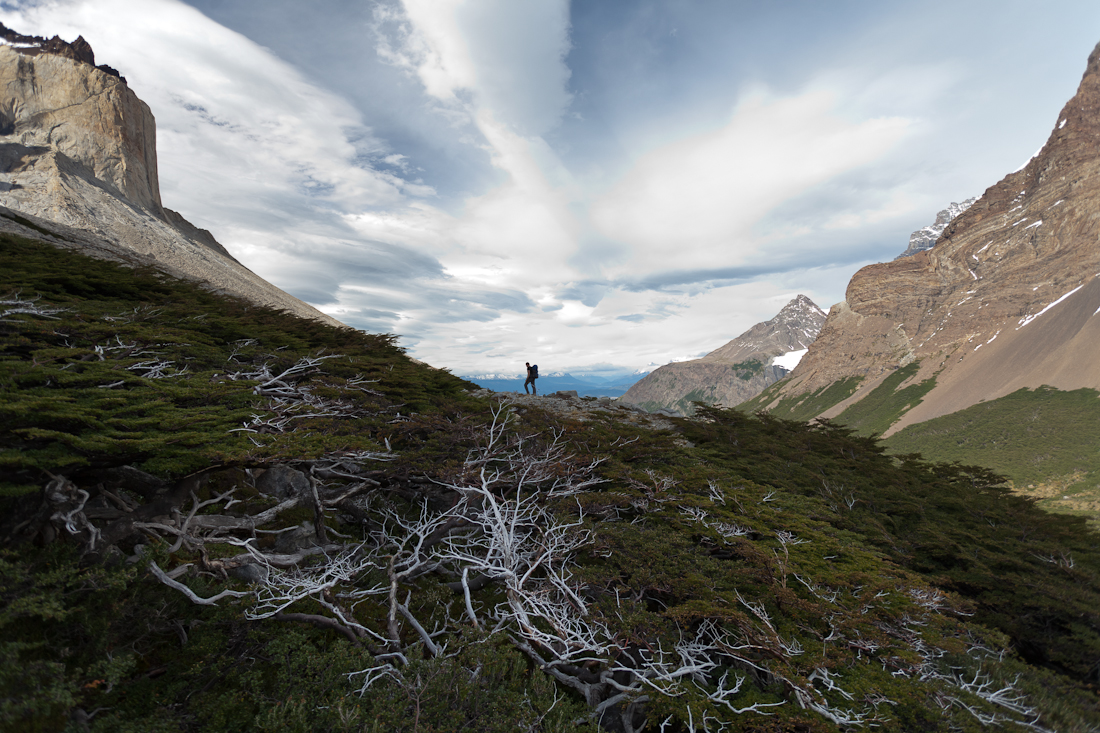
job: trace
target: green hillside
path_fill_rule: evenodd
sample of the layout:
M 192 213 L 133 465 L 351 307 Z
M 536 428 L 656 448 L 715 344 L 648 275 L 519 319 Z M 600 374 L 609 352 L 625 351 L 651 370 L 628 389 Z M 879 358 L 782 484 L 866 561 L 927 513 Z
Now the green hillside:
M 1011 479 L 1018 490 L 1035 496 L 1044 508 L 1081 515 L 1096 521 L 1100 516 L 1100 451 L 1096 439 L 1100 418 L 1100 394 L 1090 389 L 1063 391 L 1048 387 L 1033 390 L 1023 389 L 996 400 L 981 403 L 948 415 L 907 427 L 884 441 L 890 452 L 905 453 L 919 452 L 932 461 L 958 461 L 985 465 Z
M 746 414 L 752 414 L 764 410 L 775 417 L 788 420 L 803 421 L 809 420 L 854 394 L 863 377 L 850 377 L 814 391 L 781 399 L 774 406 L 768 407 L 776 398 L 781 385 L 786 384 L 783 380 L 772 385 L 758 396 L 737 406 L 737 410 Z
M 921 363 L 917 361 L 897 369 L 887 377 L 873 390 L 857 402 L 849 406 L 836 417 L 836 421 L 854 430 L 861 435 L 882 435 L 907 411 L 921 402 L 924 395 L 934 387 L 936 383 L 934 377 L 906 387 L 900 387 L 904 382 L 916 375 Z
M 195 286 L 7 236 L 0 239 L 0 729 L 18 731 L 440 731 L 693 730 L 822 732 L 872 728 L 885 731 L 1094 730 L 1100 711 L 1100 538 L 1078 518 L 1045 513 L 986 470 L 886 455 L 881 443 L 829 422 L 813 425 L 708 408 L 664 431 L 647 430 L 633 413 L 590 405 L 582 420 L 469 394 L 474 385 L 407 359 L 393 337 L 336 329 L 209 294 Z

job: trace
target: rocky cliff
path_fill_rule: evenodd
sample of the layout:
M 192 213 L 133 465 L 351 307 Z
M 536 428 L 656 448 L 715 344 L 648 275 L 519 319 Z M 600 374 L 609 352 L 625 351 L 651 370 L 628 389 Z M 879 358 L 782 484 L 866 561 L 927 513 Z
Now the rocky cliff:
M 148 106 L 137 97 L 117 71 L 107 66 L 96 66 L 93 51 L 82 37 L 70 44 L 56 37 L 49 39 L 19 35 L 0 24 L 0 206 L 38 219 L 45 226 L 29 230 L 33 236 L 42 236 L 40 229 L 61 232 L 54 225 L 87 233 L 87 237 L 66 237 L 70 243 L 78 239 L 98 242 L 95 251 L 112 251 L 115 259 L 153 263 L 170 274 L 204 282 L 214 289 L 335 325 L 341 324 L 260 278 L 235 260 L 211 235 L 162 205 L 158 181 L 155 120 Z M 52 241 L 67 239 L 59 233 Z
M 664 409 L 692 415 L 694 401 L 731 407 L 754 397 L 787 374 L 790 368 L 781 361 L 785 355 L 804 350 L 812 343 L 825 320 L 825 315 L 807 296 L 799 295 L 791 301 L 771 320 L 757 324 L 727 344 L 699 359 L 669 364 L 661 367 L 633 385 L 621 399 L 649 410 Z
M 959 203 L 953 202 L 945 209 L 938 212 L 933 224 L 923 227 L 911 234 L 907 249 L 895 259 L 912 255 L 931 248 L 936 242 L 950 222 L 967 209 L 978 199 L 971 198 Z
M 947 226 L 933 248 L 901 259 L 864 268 L 851 279 L 845 301 L 833 307 L 819 337 L 787 381 L 767 393 L 758 407 L 773 408 L 811 393 L 821 395 L 842 381 L 859 387 L 851 396 L 819 413 L 831 417 L 864 398 L 898 368 L 918 361 L 919 366 L 897 389 L 923 384 L 924 398 L 906 406 L 887 434 L 904 427 L 1023 389 L 1048 385 L 1061 389 L 1100 388 L 1100 189 L 1100 46 L 1096 46 L 1077 93 L 1063 109 L 1045 146 L 1025 167 L 1003 178 Z

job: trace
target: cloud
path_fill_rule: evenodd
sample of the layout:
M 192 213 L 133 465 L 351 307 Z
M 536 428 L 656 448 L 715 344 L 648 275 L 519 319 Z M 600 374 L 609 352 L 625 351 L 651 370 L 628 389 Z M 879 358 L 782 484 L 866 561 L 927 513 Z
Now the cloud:
M 251 208 L 281 212 L 289 201 L 296 218 L 314 208 L 329 209 L 350 206 L 395 206 L 408 196 L 431 196 L 431 190 L 370 166 L 362 161 L 389 153 L 364 124 L 359 113 L 341 98 L 314 85 L 273 54 L 176 0 L 74 0 L 25 4 L 17 11 L 2 12 L 3 20 L 27 32 L 87 37 L 99 54 L 121 70 L 136 93 L 154 109 L 158 124 L 160 168 L 171 172 L 163 178 L 167 205 L 203 212 L 211 229 L 222 230 L 239 220 L 242 200 Z
M 378 51 L 381 58 L 416 75 L 422 83 L 427 94 L 442 102 L 460 107 L 459 92 L 474 87 L 477 76 L 465 37 L 460 31 L 456 13 L 464 0 L 439 0 L 432 5 L 416 0 L 408 0 L 402 4 L 379 2 L 374 11 L 375 23 L 374 30 L 378 43 Z
M 466 200 L 461 213 L 430 225 L 439 240 L 448 240 L 450 247 L 441 257 L 450 275 L 488 285 L 518 287 L 542 298 L 556 282 L 576 277 L 567 260 L 576 249 L 578 224 L 570 210 L 571 178 L 541 134 L 557 125 L 571 98 L 565 88 L 569 73 L 562 60 L 568 48 L 568 5 L 562 0 L 540 0 L 519 4 L 505 0 L 478 2 L 406 0 L 401 5 L 379 5 L 375 30 L 383 57 L 418 77 L 428 95 L 456 116 L 470 121 L 482 136 L 480 142 L 503 177 L 502 183 Z
M 403 0 L 401 4 L 379 4 L 375 11 L 375 29 L 382 58 L 418 76 L 427 94 L 453 110 L 462 110 L 472 118 L 480 111 L 491 111 L 495 119 L 524 136 L 540 136 L 557 125 L 572 97 L 565 88 L 570 74 L 563 60 L 568 50 L 569 9 L 567 0 L 527 0 L 521 4 L 510 0 L 483 0 L 474 3 L 463 0 Z
M 0 11 L 2 22 L 23 32 L 72 38 L 84 34 L 102 60 L 118 67 L 156 114 L 163 201 L 215 235 L 240 260 L 263 277 L 356 327 L 430 335 L 436 324 L 492 321 L 502 308 L 521 313 L 534 308 L 533 300 L 503 278 L 455 278 L 443 260 L 460 270 L 467 264 L 457 253 L 477 247 L 482 226 L 501 235 L 484 247 L 492 258 L 508 254 L 506 236 L 531 241 L 547 227 L 533 198 L 498 193 L 496 204 L 514 212 L 520 228 L 512 231 L 481 220 L 492 219 L 492 209 L 459 221 L 432 205 L 433 190 L 407 178 L 406 157 L 375 138 L 359 112 L 342 97 L 320 88 L 274 54 L 177 0 L 57 0 L 22 4 L 16 10 Z M 502 149 L 503 160 L 522 156 L 524 140 L 503 132 L 499 139 L 518 146 L 518 152 Z M 529 190 L 523 175 L 511 189 Z M 487 197 L 481 208 L 490 207 L 494 197 Z
M 632 246 L 631 271 L 653 271 L 665 268 L 669 251 L 675 248 L 678 269 L 725 267 L 741 263 L 755 253 L 759 244 L 752 227 L 774 207 L 840 174 L 873 162 L 885 154 L 906 135 L 911 122 L 895 116 L 852 121 L 841 114 L 835 92 L 813 90 L 781 99 L 762 92 L 751 94 L 737 106 L 729 122 L 719 129 L 674 142 L 643 155 L 615 186 L 592 205 L 591 218 L 602 235 Z
M 746 281 L 777 268 L 736 262 L 678 238 L 615 240 L 620 228 L 595 232 L 586 219 L 590 193 L 563 164 L 548 138 L 570 106 L 568 8 L 561 0 L 534 2 L 520 12 L 513 3 L 407 2 L 376 5 L 373 33 L 382 57 L 422 87 L 428 114 L 444 116 L 467 147 L 481 150 L 500 179 L 448 211 L 436 204 L 433 190 L 417 181 L 407 153 L 376 137 L 363 112 L 263 47 L 176 0 L 57 0 L 18 6 L 0 17 L 23 32 L 87 37 L 102 59 L 119 68 L 156 114 L 164 202 L 213 232 L 242 262 L 271 281 L 355 327 L 399 334 L 420 358 L 439 365 L 506 362 L 529 350 L 547 363 L 613 361 L 641 364 L 672 353 L 694 353 L 688 342 L 711 332 L 707 318 L 684 328 L 678 314 L 724 302 L 746 287 L 754 293 L 769 291 Z M 816 147 L 871 130 L 866 123 L 845 123 L 824 100 L 812 98 L 762 99 L 743 105 L 725 128 L 681 141 L 642 158 L 634 173 L 655 186 L 679 157 L 675 199 L 632 201 L 629 179 L 595 206 L 597 214 L 642 217 L 654 235 L 673 220 L 715 216 L 707 206 L 690 198 L 737 187 L 699 161 L 746 148 L 737 135 L 754 134 L 786 115 L 817 114 L 805 123 L 823 125 Z M 773 185 L 776 200 L 793 191 Z M 761 308 L 755 305 L 739 317 L 752 318 Z M 631 343 L 644 334 L 645 348 Z
M 305 19 L 290 0 L 24 0 L 0 3 L 0 20 L 23 32 L 88 38 L 101 61 L 119 68 L 157 117 L 163 201 L 213 234 L 255 272 L 356 327 L 399 334 L 414 356 L 461 373 L 520 371 L 525 359 L 551 370 L 586 364 L 654 365 L 712 350 L 775 312 L 800 292 L 828 306 L 857 267 L 900 253 L 910 232 L 993 176 L 971 172 L 974 139 L 948 138 L 976 121 L 989 99 L 1004 97 L 1001 116 L 978 127 L 980 138 L 1011 137 L 1020 118 L 1034 114 L 1030 93 L 1047 87 L 1032 72 L 1058 48 L 1025 58 L 1002 51 L 1006 25 L 990 26 L 985 13 L 952 10 L 952 26 L 941 33 L 926 3 L 881 4 L 858 14 L 815 9 L 794 28 L 786 12 L 763 3 L 754 13 L 688 3 L 570 3 L 565 0 L 376 0 L 316 0 Z M 975 63 L 997 47 L 996 73 Z M 1072 50 L 1074 82 L 1091 43 L 1082 55 Z M 993 172 L 1001 174 L 1017 162 L 1015 152 Z M 1057 15 L 1035 12 L 1051 27 Z

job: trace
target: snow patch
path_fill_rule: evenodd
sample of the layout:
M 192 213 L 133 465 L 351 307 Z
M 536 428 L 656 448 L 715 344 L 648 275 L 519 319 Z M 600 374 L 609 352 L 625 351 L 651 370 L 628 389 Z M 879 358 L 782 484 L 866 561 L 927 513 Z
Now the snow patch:
M 1063 119 L 1059 122 L 1058 129 L 1062 129 L 1065 125 L 1067 123 L 1067 119 Z
M 808 351 L 808 349 L 803 349 L 788 352 L 780 356 L 772 358 L 772 365 L 781 367 L 789 371 L 793 371 L 802 358 Z
M 1085 285 L 1081 285 L 1070 291 L 1055 301 L 1051 303 L 1034 315 L 1028 316 L 1020 320 L 1016 331 L 1028 324 L 1081 289 Z
M 17 42 L 13 42 L 3 38 L 0 38 L 0 45 L 3 45 L 18 49 L 40 49 L 42 45 L 37 43 Z
M 1025 230 L 1036 227 L 1042 225 L 1043 221 L 1044 220 L 1038 220 L 1038 221 L 1031 224 L 1026 227 L 1025 226 Z

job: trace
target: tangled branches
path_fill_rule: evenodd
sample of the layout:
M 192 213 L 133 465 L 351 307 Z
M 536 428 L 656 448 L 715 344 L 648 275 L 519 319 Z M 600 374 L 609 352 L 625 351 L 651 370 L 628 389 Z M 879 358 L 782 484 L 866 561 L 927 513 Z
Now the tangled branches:
M 18 290 L 0 298 L 0 323 L 9 322 L 16 320 L 9 317 L 19 315 L 26 315 L 53 320 L 57 320 L 57 314 L 64 312 L 68 309 L 40 304 L 41 297 L 26 299 L 22 298 Z
M 232 381 L 259 381 L 252 389 L 253 394 L 266 398 L 265 413 L 255 413 L 250 416 L 250 420 L 230 432 L 267 433 L 283 434 L 293 430 L 297 420 L 312 418 L 353 418 L 363 416 L 363 411 L 346 399 L 328 398 L 317 395 L 304 381 L 306 377 L 321 373 L 320 367 L 327 360 L 340 358 L 340 355 L 302 357 L 294 364 L 277 374 L 272 373 L 270 363 L 264 363 L 249 370 L 239 370 L 228 373 L 227 377 Z M 367 382 L 358 376 L 347 380 L 347 388 L 375 394 L 359 385 Z M 236 350 L 230 356 L 231 363 L 240 351 Z M 248 345 L 245 341 L 238 348 Z
M 1016 722 L 1042 731 L 1032 710 L 1016 691 L 975 667 L 949 667 L 944 651 L 924 633 L 930 619 L 951 611 L 951 600 L 938 591 L 887 581 L 841 589 L 812 580 L 805 561 L 818 542 L 786 528 L 756 529 L 744 507 L 765 506 L 769 514 L 781 499 L 773 492 L 754 505 L 710 483 L 701 495 L 710 503 L 700 506 L 675 501 L 676 480 L 651 470 L 625 485 L 641 497 L 630 512 L 663 512 L 708 533 L 717 547 L 753 553 L 768 569 L 770 588 L 787 602 L 815 610 L 796 625 L 778 616 L 771 596 L 731 590 L 722 609 L 661 614 L 663 630 L 625 631 L 623 619 L 647 601 L 644 589 L 627 602 L 592 583 L 582 566 L 583 553 L 595 555 L 600 524 L 585 512 L 585 500 L 605 480 L 598 475 L 603 458 L 583 460 L 570 455 L 563 431 L 525 434 L 515 428 L 507 404 L 498 404 L 458 466 L 437 477 L 407 477 L 405 485 L 365 468 L 367 462 L 393 459 L 394 453 L 357 453 L 299 462 L 299 489 L 275 507 L 247 518 L 225 514 L 235 496 L 229 491 L 202 502 L 193 494 L 190 510 L 166 522 L 142 521 L 136 527 L 173 538 L 174 546 L 203 554 L 201 569 L 215 574 L 250 566 L 252 588 L 203 598 L 153 564 L 154 577 L 200 604 L 233 598 L 247 603 L 247 619 L 311 624 L 339 634 L 370 654 L 370 663 L 348 676 L 361 695 L 384 683 L 413 689 L 417 659 L 444 659 L 458 655 L 456 644 L 467 638 L 505 638 L 538 668 L 587 702 L 590 720 L 617 730 L 636 731 L 648 726 L 654 708 L 677 709 L 661 728 L 678 719 L 691 730 L 733 730 L 740 715 L 768 716 L 797 707 L 847 729 L 883 724 L 897 702 L 854 684 L 845 665 L 881 665 L 885 674 L 929 685 L 944 711 L 962 711 L 988 723 Z M 316 519 L 312 546 L 277 554 L 259 542 L 265 527 L 280 511 L 297 506 L 313 506 Z M 203 550 L 214 542 L 240 547 L 240 555 L 207 560 Z M 263 382 L 287 395 L 286 371 Z M 329 526 L 339 517 L 359 531 L 342 536 Z M 893 607 L 909 609 L 900 619 Z M 220 506 L 216 515 L 198 513 Z M 299 362 L 298 375 L 311 365 Z

